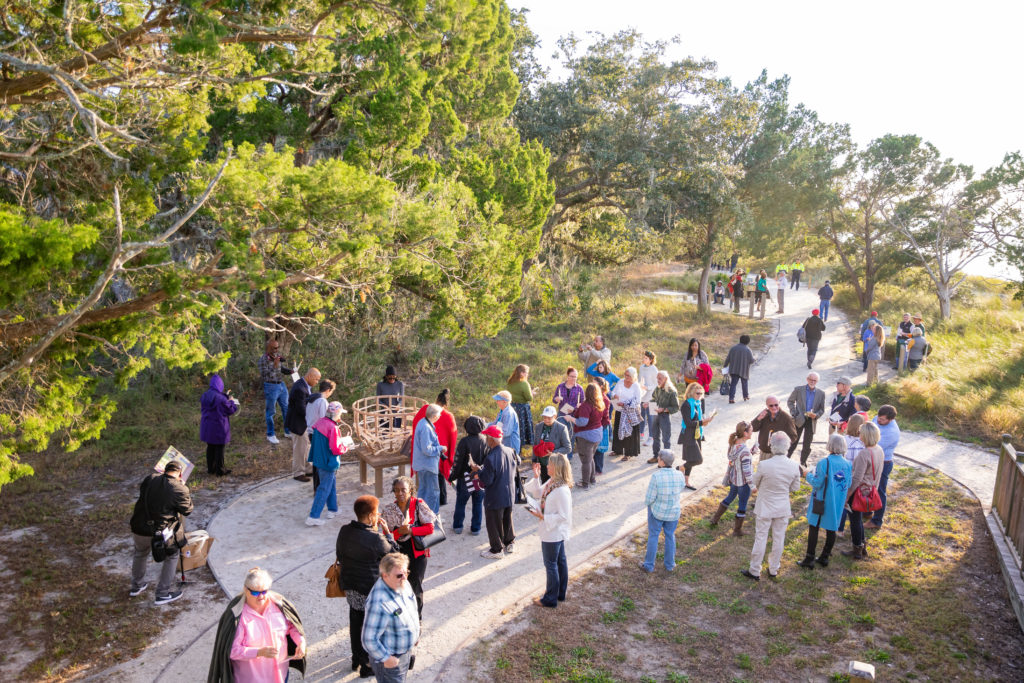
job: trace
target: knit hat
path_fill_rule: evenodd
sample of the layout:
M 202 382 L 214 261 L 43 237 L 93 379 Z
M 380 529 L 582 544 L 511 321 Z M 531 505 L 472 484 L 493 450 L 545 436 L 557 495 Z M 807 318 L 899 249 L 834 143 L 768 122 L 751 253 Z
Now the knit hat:
M 819 315 L 820 311 L 817 308 L 812 310 L 812 315 Z
M 878 312 L 876 311 L 871 311 L 870 315 L 873 317 L 877 317 L 878 316 Z
M 495 424 L 489 426 L 481 432 L 482 435 L 489 436 L 496 439 L 503 439 L 503 433 L 502 428 L 499 424 Z
M 388 365 L 386 367 L 384 375 L 385 379 L 389 376 L 393 376 L 398 377 L 394 366 Z

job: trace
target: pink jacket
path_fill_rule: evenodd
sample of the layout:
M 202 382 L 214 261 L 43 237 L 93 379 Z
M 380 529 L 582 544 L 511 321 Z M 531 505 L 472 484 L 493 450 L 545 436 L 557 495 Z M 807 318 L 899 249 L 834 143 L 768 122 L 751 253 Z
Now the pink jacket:
M 303 652 L 306 648 L 305 639 L 294 626 L 288 622 L 281 610 L 275 603 L 271 602 L 262 616 L 246 604 L 241 612 L 230 654 L 235 680 L 239 683 L 284 683 L 288 675 L 287 636 L 289 636 Z M 259 648 L 273 646 L 278 648 L 278 658 L 256 657 Z

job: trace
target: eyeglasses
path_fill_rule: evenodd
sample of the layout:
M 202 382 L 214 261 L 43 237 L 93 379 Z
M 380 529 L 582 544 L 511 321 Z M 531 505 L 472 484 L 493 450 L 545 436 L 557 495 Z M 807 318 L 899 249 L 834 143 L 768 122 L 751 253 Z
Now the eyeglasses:
M 265 596 L 268 592 L 268 590 L 256 591 L 257 590 L 248 589 L 248 591 L 252 596 L 257 598 Z
M 776 403 L 774 404 L 768 404 L 768 407 L 771 408 L 778 408 L 780 404 Z
M 403 580 L 407 578 L 408 574 L 404 572 L 397 572 L 392 575 L 394 579 Z

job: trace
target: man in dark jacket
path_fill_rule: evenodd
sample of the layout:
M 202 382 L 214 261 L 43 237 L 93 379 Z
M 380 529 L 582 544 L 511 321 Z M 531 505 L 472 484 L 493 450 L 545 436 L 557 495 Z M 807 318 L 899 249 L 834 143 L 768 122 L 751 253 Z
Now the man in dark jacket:
M 759 414 L 751 423 L 753 431 L 758 433 L 758 445 L 762 453 L 770 453 L 769 438 L 773 432 L 783 432 L 789 435 L 791 442 L 796 440 L 797 434 L 793 419 L 786 411 L 781 409 L 779 398 L 769 395 L 766 400 L 766 409 L 762 410 Z
M 805 341 L 807 348 L 807 366 L 810 370 L 824 331 L 826 327 L 823 321 L 819 316 L 819 309 L 812 309 L 812 315 L 805 320 L 802 326 L 805 331 Z
M 288 409 L 285 419 L 285 426 L 292 434 L 292 473 L 295 480 L 308 483 L 313 466 L 307 462 L 310 446 L 310 439 L 307 433 L 306 414 L 307 403 L 311 395 L 312 387 L 317 385 L 321 378 L 321 372 L 315 368 L 310 368 L 305 375 L 293 384 L 288 396 Z
M 836 394 L 831 403 L 829 419 L 830 425 L 830 434 L 837 430 L 843 430 L 851 416 L 857 411 L 856 398 L 851 390 L 852 381 L 849 377 L 843 376 L 836 381 Z
M 130 596 L 134 597 L 142 593 L 148 586 L 145 577 L 147 558 L 152 553 L 152 539 L 157 534 L 162 534 L 166 542 L 166 558 L 159 564 L 160 572 L 156 593 L 155 605 L 162 605 L 178 600 L 182 595 L 182 591 L 171 591 L 171 585 L 177 565 L 178 548 L 185 546 L 185 531 L 182 517 L 191 514 L 193 507 L 190 493 L 185 483 L 181 481 L 181 464 L 172 460 L 166 466 L 163 474 L 150 474 L 140 485 L 140 492 L 130 523 L 134 538 L 135 548 L 133 558 Z
M 471 465 L 484 489 L 484 498 L 485 518 L 490 545 L 489 549 L 482 552 L 480 556 L 491 559 L 503 558 L 503 553 L 512 553 L 514 549 L 513 543 L 515 536 L 512 519 L 512 513 L 515 497 L 515 479 L 517 475 L 518 455 L 510 448 L 502 445 L 503 432 L 499 423 L 486 428 L 482 433 L 486 438 L 487 453 L 483 466 Z
M 834 292 L 830 285 L 830 281 L 826 280 L 823 286 L 818 291 L 818 295 L 820 302 L 821 317 L 823 321 L 827 321 L 830 306 L 830 302 L 834 295 Z
M 788 399 L 787 404 L 799 435 L 803 436 L 803 445 L 801 449 L 801 465 L 806 467 L 817 420 L 825 411 L 825 393 L 816 386 L 819 380 L 819 374 L 811 371 L 806 378 L 806 384 L 794 388 Z M 793 440 L 786 457 L 791 457 L 798 445 L 799 438 Z
M 483 518 L 483 506 L 484 492 L 474 483 L 471 464 L 482 466 L 488 451 L 485 437 L 481 435 L 485 425 L 484 419 L 477 416 L 470 416 L 463 425 L 466 436 L 460 439 L 456 446 L 453 463 L 449 478 L 456 491 L 455 508 L 453 516 L 452 531 L 457 534 L 462 534 L 465 518 L 465 504 L 472 499 L 471 526 L 470 533 L 475 536 L 480 534 Z
M 749 348 L 750 337 L 745 334 L 740 336 L 739 343 L 730 348 L 723 367 L 728 369 L 731 379 L 729 398 L 729 403 L 735 403 L 736 386 L 742 381 L 743 389 L 743 400 L 749 400 L 749 389 L 748 385 L 749 371 L 754 362 L 753 355 Z

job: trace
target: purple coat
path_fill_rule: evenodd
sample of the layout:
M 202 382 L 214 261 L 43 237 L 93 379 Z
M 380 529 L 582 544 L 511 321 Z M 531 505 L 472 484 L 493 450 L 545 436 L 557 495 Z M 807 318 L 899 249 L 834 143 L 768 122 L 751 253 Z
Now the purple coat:
M 201 409 L 200 432 L 200 440 L 209 444 L 226 444 L 230 442 L 230 429 L 229 416 L 233 414 L 238 410 L 238 406 L 224 393 L 224 384 L 219 375 L 213 374 L 210 380 L 210 389 L 205 392 L 200 399 Z

